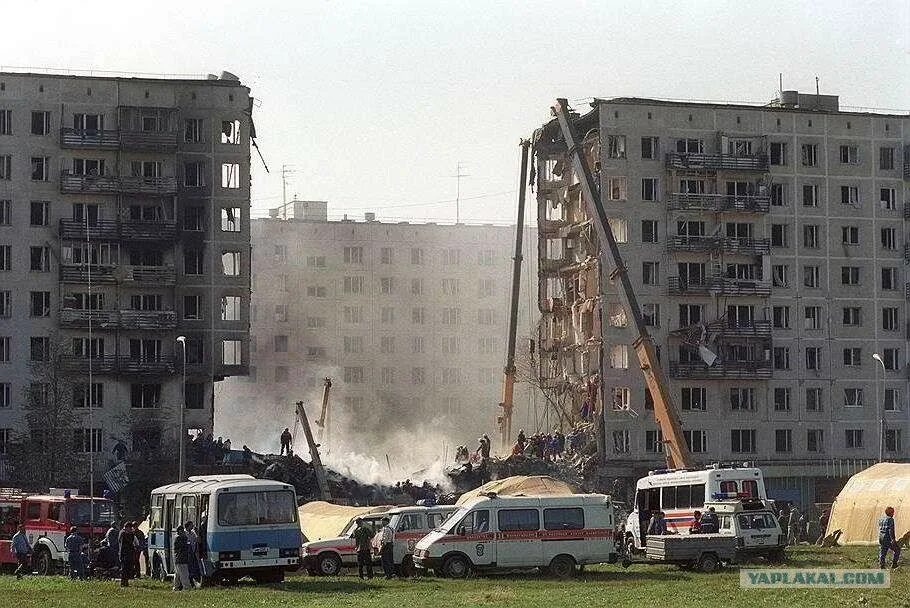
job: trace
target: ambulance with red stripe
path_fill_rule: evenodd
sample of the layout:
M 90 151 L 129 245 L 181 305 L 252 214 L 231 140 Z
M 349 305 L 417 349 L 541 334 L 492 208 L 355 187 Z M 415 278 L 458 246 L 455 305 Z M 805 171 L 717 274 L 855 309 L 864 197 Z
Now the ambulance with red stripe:
M 452 578 L 463 578 L 473 571 L 479 572 L 512 569 L 540 568 L 562 579 L 573 576 L 578 566 L 601 563 L 616 563 L 618 556 L 615 535 L 615 511 L 609 495 L 585 494 L 561 496 L 501 496 L 491 493 L 470 499 L 440 527 L 430 533 L 417 543 L 414 552 L 415 566 Z
M 33 566 L 39 574 L 52 574 L 63 567 L 67 554 L 62 542 L 73 525 L 84 538 L 101 539 L 115 517 L 113 502 L 108 499 L 79 496 L 77 491 L 51 488 L 49 495 L 26 495 L 15 489 L 0 489 L 0 564 L 16 562 L 9 549 L 11 536 L 19 522 L 24 524 L 29 541 L 33 548 Z
M 635 550 L 642 551 L 646 545 L 647 528 L 653 512 L 664 511 L 668 532 L 687 535 L 694 521 L 694 511 L 705 511 L 705 503 L 715 500 L 756 498 L 767 501 L 767 496 L 761 470 L 750 466 L 725 466 L 714 464 L 702 470 L 678 470 L 662 469 L 649 472 L 648 476 L 638 480 L 633 510 L 627 517 L 625 529 L 626 550 L 630 553 Z

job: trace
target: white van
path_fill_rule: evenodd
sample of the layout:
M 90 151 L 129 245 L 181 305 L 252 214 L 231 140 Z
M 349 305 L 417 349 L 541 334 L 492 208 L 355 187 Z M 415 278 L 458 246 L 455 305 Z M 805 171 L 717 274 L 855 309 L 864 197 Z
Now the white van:
M 577 566 L 605 562 L 614 563 L 617 559 L 617 548 L 614 541 L 615 512 L 609 496 L 596 494 L 560 496 L 502 496 L 490 494 L 470 499 L 439 528 L 435 529 L 418 542 L 414 551 L 415 566 L 452 578 L 465 578 L 472 570 L 481 571 L 527 568 L 542 568 L 561 578 L 573 577 Z
M 724 467 L 713 465 L 703 470 L 659 470 L 650 472 L 648 476 L 637 480 L 634 507 L 627 517 L 625 529 L 625 541 L 629 554 L 634 550 L 643 550 L 646 545 L 646 532 L 652 513 L 659 510 L 665 513 L 668 531 L 679 534 L 687 534 L 694 521 L 694 510 L 704 510 L 705 503 L 714 500 L 748 498 L 767 499 L 763 477 L 760 469 L 752 467 Z
M 389 525 L 393 531 L 393 560 L 396 568 L 401 576 L 410 576 L 414 574 L 413 553 L 418 542 L 431 531 L 441 526 L 459 508 L 453 505 L 441 506 L 427 507 L 405 507 L 392 509 L 385 515 L 391 518 Z

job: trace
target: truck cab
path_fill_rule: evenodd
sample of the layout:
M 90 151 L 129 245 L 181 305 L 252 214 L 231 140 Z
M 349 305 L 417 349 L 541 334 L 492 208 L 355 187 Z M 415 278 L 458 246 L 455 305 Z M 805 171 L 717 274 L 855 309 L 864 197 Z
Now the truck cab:
M 391 518 L 389 525 L 393 531 L 393 561 L 401 576 L 411 576 L 414 572 L 413 554 L 417 542 L 433 530 L 440 527 L 448 518 L 451 514 L 459 509 L 455 506 L 442 506 L 422 507 L 418 506 L 392 509 L 385 515 Z
M 741 558 L 758 557 L 765 557 L 773 561 L 780 561 L 784 555 L 784 549 L 787 544 L 787 536 L 781 529 L 777 518 L 767 502 L 759 499 L 745 499 L 741 500 L 730 500 L 712 501 L 705 504 L 705 510 L 713 507 L 718 516 L 720 534 L 731 535 L 737 537 L 737 552 Z

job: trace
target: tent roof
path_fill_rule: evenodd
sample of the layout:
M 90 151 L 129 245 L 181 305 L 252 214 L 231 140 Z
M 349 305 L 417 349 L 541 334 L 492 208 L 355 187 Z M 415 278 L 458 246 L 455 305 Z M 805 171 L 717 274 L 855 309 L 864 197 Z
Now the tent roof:
M 833 504 L 827 530 L 827 535 L 841 529 L 841 536 L 839 540 L 840 544 L 878 544 L 878 521 L 887 506 L 895 507 L 896 534 L 899 538 L 910 530 L 910 463 L 878 463 L 852 476 L 841 491 Z
M 569 495 L 577 493 L 578 489 L 567 483 L 548 476 L 515 476 L 492 481 L 462 495 L 455 503 L 459 506 L 483 493 L 494 492 L 500 495 L 548 496 Z
M 357 507 L 333 504 L 323 501 L 313 501 L 298 507 L 298 515 L 301 529 L 307 541 L 312 541 L 338 537 L 351 520 L 358 516 L 374 513 L 383 513 L 394 507 L 389 506 Z

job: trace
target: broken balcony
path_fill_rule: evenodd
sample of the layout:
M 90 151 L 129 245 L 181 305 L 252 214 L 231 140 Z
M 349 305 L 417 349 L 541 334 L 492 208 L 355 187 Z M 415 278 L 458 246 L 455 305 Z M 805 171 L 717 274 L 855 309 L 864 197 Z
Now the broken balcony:
M 87 222 L 84 220 L 75 220 L 61 219 L 59 226 L 59 235 L 61 239 L 74 240 L 90 240 L 94 241 L 117 240 L 121 237 L 117 220 L 96 220 Z
M 124 265 L 122 268 L 122 278 L 123 282 L 131 282 L 170 286 L 176 284 L 176 270 L 174 266 L 153 266 L 131 265 Z
M 129 309 L 120 311 L 120 327 L 124 329 L 153 330 L 170 330 L 176 328 L 177 324 L 176 312 L 169 310 L 137 310 Z
M 122 374 L 141 375 L 153 376 L 173 374 L 177 368 L 173 359 L 166 357 L 135 357 L 125 356 L 119 358 L 118 365 L 118 372 Z
M 676 235 L 671 237 L 668 246 L 668 250 L 682 252 L 699 252 L 720 251 L 731 254 L 758 256 L 770 254 L 770 241 L 766 238 L 741 238 L 714 236 L 684 236 Z
M 177 118 L 177 109 L 172 107 L 119 106 L 119 141 L 121 149 L 151 151 L 170 153 L 176 150 L 178 143 Z
M 78 129 L 65 127 L 61 129 L 61 147 L 65 149 L 88 149 L 115 150 L 119 148 L 120 144 L 120 136 L 119 131 L 107 129 Z
M 78 355 L 62 355 L 60 358 L 60 365 L 63 372 L 74 374 L 86 374 L 90 371 L 94 374 L 109 374 L 116 373 L 118 368 L 117 363 L 117 357 L 114 355 L 105 355 L 90 357 L 92 358 Z
M 93 329 L 100 329 L 116 328 L 118 321 L 118 312 L 114 310 L 95 310 L 68 308 L 62 308 L 60 311 L 60 324 L 62 327 L 75 328 L 88 328 L 90 323 Z
M 742 296 L 769 297 L 771 290 L 770 283 L 758 280 L 737 279 L 724 277 L 710 277 L 699 280 L 684 280 L 679 277 L 668 277 L 668 295 L 683 296 L 689 295 L 694 296 L 730 296 L 737 297 Z
M 672 210 L 699 212 L 733 212 L 756 213 L 767 213 L 770 208 L 770 195 L 741 195 L 670 193 L 668 199 L 668 208 Z
M 173 195 L 177 194 L 177 181 L 175 177 L 114 176 L 110 175 L 89 175 L 75 174 L 65 169 L 61 174 L 61 182 L 60 187 L 62 193 L 118 194 Z
M 148 221 L 124 220 L 96 220 L 87 224 L 86 221 L 61 219 L 59 229 L 59 235 L 62 239 L 75 240 L 109 241 L 118 240 L 143 241 L 169 241 L 175 239 L 177 234 L 176 221 L 172 220 Z
M 83 284 L 117 284 L 116 267 L 115 265 L 61 263 L 60 266 L 60 281 L 64 283 Z
M 734 170 L 757 171 L 767 171 L 769 167 L 768 157 L 764 154 L 744 155 L 697 153 L 679 153 L 673 152 L 667 154 L 667 165 L 668 169 L 687 171 L 710 170 Z
M 709 366 L 700 361 L 681 362 L 677 361 L 671 361 L 669 367 L 670 378 L 683 379 L 766 379 L 771 377 L 772 373 L 771 361 L 758 360 L 756 361 L 739 361 L 717 362 L 713 365 Z

